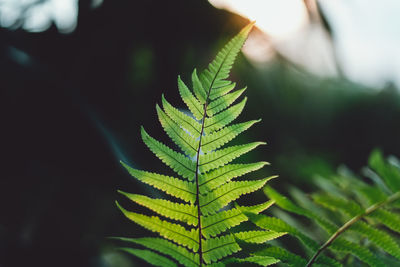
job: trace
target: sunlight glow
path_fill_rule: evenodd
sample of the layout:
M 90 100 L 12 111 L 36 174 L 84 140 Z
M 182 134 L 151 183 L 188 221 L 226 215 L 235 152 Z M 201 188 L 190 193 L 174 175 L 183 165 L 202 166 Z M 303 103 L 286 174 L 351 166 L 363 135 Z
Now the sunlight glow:
M 73 32 L 77 25 L 78 7 L 78 0 L 43 0 L 45 1 L 37 0 L 0 0 L 0 27 L 9 27 L 13 29 L 21 27 L 26 30 L 32 32 L 41 32 L 46 30 L 54 23 L 59 31 L 62 33 L 69 33 Z M 97 5 L 100 5 L 102 1 L 97 0 Z
M 208 0 L 211 4 L 218 8 L 222 8 L 238 14 L 251 20 L 256 20 L 256 26 L 269 35 L 274 38 L 282 39 L 286 38 L 308 23 L 308 19 L 307 12 L 302 0 Z

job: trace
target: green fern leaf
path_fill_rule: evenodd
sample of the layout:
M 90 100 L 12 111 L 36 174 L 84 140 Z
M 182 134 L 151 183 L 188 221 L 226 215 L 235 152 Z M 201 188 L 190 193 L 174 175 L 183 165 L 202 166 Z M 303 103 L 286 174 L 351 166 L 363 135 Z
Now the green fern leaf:
M 271 217 L 263 215 L 256 215 L 248 214 L 251 221 L 261 228 L 278 232 L 285 232 L 297 238 L 307 247 L 312 251 L 316 251 L 319 247 L 318 243 L 308 236 L 304 234 L 300 231 L 294 227 L 288 224 L 282 220 L 278 218 Z M 328 257 L 322 255 L 319 260 L 323 262 L 329 266 L 340 266 L 340 264 L 334 260 Z
M 163 267 L 167 266 L 169 267 L 173 267 L 177 266 L 176 264 L 167 258 L 148 250 L 144 250 L 129 248 L 121 248 L 119 249 L 128 253 L 138 257 L 150 263 L 155 266 Z
M 226 183 L 230 181 L 231 179 L 239 177 L 245 174 L 259 169 L 269 163 L 266 162 L 257 162 L 259 163 L 243 164 L 229 164 L 217 169 L 199 176 L 199 184 L 200 194 L 204 194 L 213 190 L 221 185 Z
M 234 89 L 236 85 L 236 83 L 228 81 L 220 81 L 222 82 L 217 82 L 215 86 L 210 94 L 209 98 L 212 100 L 214 100 L 228 93 Z
M 204 132 L 207 134 L 213 133 L 215 131 L 219 130 L 227 125 L 237 118 L 241 113 L 242 112 L 247 101 L 247 98 L 244 98 L 241 102 L 223 111 L 212 117 L 205 120 Z
M 377 210 L 369 216 L 375 219 L 383 224 L 387 227 L 396 232 L 400 233 L 400 215 L 396 214 L 384 209 L 379 209 L 381 210 Z
M 178 110 L 178 109 L 174 107 L 166 100 L 164 96 L 162 96 L 162 103 L 166 114 L 179 125 L 183 128 L 187 130 L 194 138 L 198 138 L 200 136 L 201 130 L 201 124 L 191 117 Z
M 240 224 L 241 223 L 248 220 L 248 217 L 243 212 L 249 212 L 257 214 L 271 206 L 273 204 L 272 200 L 264 203 L 253 206 L 247 207 L 239 207 L 224 211 L 211 215 L 202 217 L 202 234 L 207 238 L 215 236 L 225 231 L 230 228 Z
M 349 201 L 345 199 L 326 194 L 313 194 L 313 199 L 316 203 L 320 204 L 329 209 L 336 211 L 340 210 L 344 212 L 350 216 L 355 216 L 359 214 L 363 213 L 363 209 L 360 206 L 360 205 L 353 201 Z
M 281 208 L 292 213 L 304 216 L 319 224 L 330 236 L 316 251 L 313 247 L 315 242 L 310 236 L 305 238 L 304 234 L 294 227 L 283 227 L 282 221 L 274 224 L 275 219 L 270 219 L 269 229 L 276 230 L 285 230 L 300 240 L 315 252 L 306 266 L 310 266 L 314 263 L 328 264 L 331 259 L 322 256 L 321 252 L 328 248 L 333 252 L 339 252 L 338 257 L 347 259 L 348 262 L 352 262 L 352 255 L 370 266 L 387 266 L 388 262 L 394 263 L 395 258 L 400 261 L 400 249 L 398 236 L 382 227 L 382 224 L 393 231 L 400 232 L 398 211 L 396 201 L 400 200 L 400 193 L 398 186 L 400 182 L 400 171 L 396 166 L 384 160 L 380 151 L 374 151 L 369 160 L 370 166 L 375 170 L 376 174 L 369 170 L 364 173 L 370 177 L 373 183 L 366 184 L 363 180 L 352 176 L 351 172 L 327 178 L 316 177 L 316 183 L 321 188 L 320 192 L 312 195 L 313 204 L 304 196 L 296 199 L 303 205 L 306 201 L 306 206 L 315 208 L 311 210 L 298 206 L 269 187 L 265 188 L 265 193 Z M 249 217 L 253 216 L 257 222 L 258 216 L 249 214 Z M 315 234 L 316 240 L 320 239 L 320 235 Z M 335 225 L 328 219 L 334 219 Z M 342 225 L 337 228 L 335 224 Z M 323 207 L 317 207 L 315 203 Z M 267 223 L 264 218 L 262 222 Z
M 148 216 L 128 211 L 123 208 L 116 202 L 118 207 L 128 219 L 129 219 L 151 231 L 158 232 L 162 236 L 175 242 L 181 245 L 183 245 L 196 252 L 199 246 L 198 230 L 192 229 L 190 232 L 180 225 L 161 220 L 161 219 L 155 216 L 150 217 Z
M 267 209 L 272 206 L 275 202 L 273 200 L 269 200 L 269 201 L 255 205 L 251 206 L 241 206 L 237 205 L 236 208 L 240 209 L 242 212 L 246 213 L 250 213 L 257 214 Z
M 253 263 L 262 266 L 269 266 L 276 263 L 280 262 L 280 260 L 272 257 L 266 256 L 262 256 L 254 255 L 256 256 L 252 256 L 242 259 L 236 259 L 237 262 L 242 263 Z
M 232 125 L 231 125 L 211 134 L 204 136 L 202 140 L 202 152 L 207 153 L 211 151 L 219 148 L 236 137 L 238 135 L 249 128 L 256 123 L 260 121 L 261 120 L 254 120 L 246 122 Z
M 180 180 L 180 179 L 172 177 L 154 173 L 137 170 L 132 168 L 125 163 L 121 162 L 121 163 L 128 171 L 131 175 L 139 180 L 156 188 L 163 191 L 168 194 L 177 198 L 179 198 L 187 202 L 195 203 L 196 198 L 196 186 L 194 183 Z
M 205 195 L 200 195 L 199 200 L 201 212 L 204 214 L 214 214 L 222 208 L 229 204 L 231 202 L 238 198 L 242 195 L 250 193 L 255 191 L 261 188 L 271 179 L 276 177 L 268 177 L 260 180 L 250 181 L 238 181 L 232 182 L 225 184 L 213 191 Z
M 288 233 L 293 236 L 296 237 L 304 244 L 313 251 L 317 250 L 319 246 L 318 243 L 313 240 L 309 237 L 287 223 L 280 219 L 264 215 L 258 215 L 246 214 L 252 222 L 261 228 L 266 230 L 270 230 L 278 232 L 284 232 Z
M 280 247 L 271 246 L 255 253 L 255 255 L 266 256 L 270 256 L 280 260 L 280 261 L 293 267 L 302 267 L 306 266 L 307 262 L 305 259 Z
M 331 248 L 337 251 L 340 251 L 354 255 L 362 261 L 371 266 L 378 267 L 382 267 L 386 266 L 384 265 L 374 256 L 370 250 L 366 248 L 342 238 L 338 238 L 332 243 Z
M 211 215 L 202 217 L 202 233 L 206 238 L 213 237 L 225 231 L 230 228 L 240 224 L 242 222 L 247 220 L 247 218 L 242 212 L 242 211 L 236 208 L 224 211 Z
M 370 241 L 390 254 L 398 259 L 400 259 L 400 248 L 396 242 L 392 239 L 390 235 L 385 232 L 378 229 L 372 227 L 364 222 L 360 221 L 358 222 L 352 226 L 351 230 L 361 233 L 363 236 L 367 237 Z
M 333 224 L 317 214 L 307 209 L 302 208 L 296 205 L 291 201 L 287 198 L 281 195 L 276 191 L 270 187 L 266 187 L 265 186 L 264 191 L 268 197 L 275 201 L 277 205 L 283 209 L 296 214 L 304 216 L 315 221 L 324 228 L 324 230 L 331 234 L 332 233 L 336 231 L 337 227 Z
M 223 166 L 238 157 L 252 150 L 261 145 L 267 144 L 264 142 L 254 142 L 248 144 L 232 146 L 227 148 L 216 151 L 208 154 L 200 155 L 199 166 L 199 170 L 202 174 L 210 170 Z
M 386 162 L 385 161 L 382 154 L 379 150 L 374 150 L 371 154 L 371 155 L 368 162 L 369 162 L 369 166 L 377 172 L 384 181 L 393 193 L 394 192 L 400 191 L 400 169 L 399 169 L 391 164 Z
M 197 98 L 200 102 L 201 104 L 205 104 L 207 99 L 207 93 L 202 84 L 197 74 L 197 70 L 195 68 L 192 74 L 192 78 L 193 90 Z
M 197 220 L 198 222 L 197 214 L 197 210 L 195 206 L 186 204 L 177 203 L 162 199 L 153 199 L 142 195 L 134 194 L 127 193 L 122 191 L 117 191 L 122 194 L 128 198 L 132 201 L 138 204 L 148 208 L 159 214 L 164 216 L 168 218 L 184 222 L 190 225 L 197 226 Z
M 210 117 L 227 108 L 228 107 L 239 98 L 246 89 L 246 86 L 245 88 L 232 92 L 234 93 L 227 94 L 211 102 L 207 107 L 207 113 Z
M 184 83 L 181 79 L 179 75 L 178 78 L 178 86 L 180 94 L 182 99 L 188 107 L 196 119 L 201 120 L 203 116 L 204 109 L 200 102 L 193 95 L 189 89 Z
M 367 237 L 371 241 L 395 257 L 400 259 L 400 248 L 397 244 L 387 233 L 371 227 L 367 224 L 360 221 L 352 226 L 351 230 L 356 231 Z M 315 201 L 333 210 L 341 210 L 351 216 L 356 216 L 363 213 L 362 208 L 358 204 L 353 201 L 346 200 L 336 197 L 328 195 L 315 195 L 314 198 Z
M 167 115 L 163 112 L 158 105 L 156 107 L 159 120 L 164 129 L 167 134 L 182 150 L 185 153 L 191 157 L 195 156 L 197 152 L 198 142 L 192 137 L 183 129 Z
M 240 250 L 242 250 L 241 249 L 238 244 L 237 244 L 233 235 L 226 235 L 224 236 L 218 237 L 205 240 L 204 243 L 204 248 L 203 252 L 204 260 L 206 263 L 210 263 L 216 261 L 234 253 Z
M 236 57 L 244 43 L 246 39 L 254 24 L 255 23 L 250 23 L 223 48 L 217 55 L 215 59 L 211 62 L 206 70 L 201 75 L 202 79 L 203 87 L 208 89 L 208 91 L 213 91 L 217 88 L 222 86 L 226 86 L 229 81 L 225 81 L 224 79 L 228 78 L 231 69 Z M 223 95 L 218 95 L 214 98 L 221 96 Z
M 196 168 L 195 163 L 184 155 L 177 152 L 171 149 L 167 146 L 156 140 L 147 134 L 147 133 L 142 126 L 141 130 L 142 138 L 144 142 L 153 153 L 159 158 L 167 165 L 180 175 L 190 180 L 194 179 L 195 170 Z
M 385 200 L 386 198 L 387 200 L 387 194 L 381 191 L 379 188 L 371 186 L 363 185 L 365 186 L 359 187 L 360 188 L 356 191 L 356 195 L 357 194 L 367 201 L 367 203 L 369 206 L 375 203 L 377 203 Z
M 199 259 L 198 254 L 193 253 L 184 248 L 164 239 L 158 238 L 123 238 L 113 238 L 115 239 L 127 242 L 138 244 L 166 255 L 170 256 L 176 260 L 181 264 L 187 267 L 195 267 L 199 265 Z
M 270 231 L 255 231 L 239 232 L 234 234 L 236 238 L 249 243 L 253 243 L 260 244 L 277 238 L 286 234 L 288 233 L 283 232 L 278 232 L 272 231 L 268 230 Z

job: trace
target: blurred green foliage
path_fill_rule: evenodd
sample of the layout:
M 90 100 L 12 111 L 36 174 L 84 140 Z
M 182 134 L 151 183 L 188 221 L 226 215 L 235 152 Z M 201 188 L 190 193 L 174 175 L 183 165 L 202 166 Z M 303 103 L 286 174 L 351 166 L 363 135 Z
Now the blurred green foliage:
M 151 189 L 131 179 L 117 164 L 122 159 L 141 169 L 163 169 L 163 164 L 154 162 L 152 153 L 142 153 L 145 147 L 138 143 L 140 125 L 157 130 L 155 104 L 160 102 L 161 93 L 168 93 L 172 104 L 179 105 L 176 89 L 176 76 L 189 77 L 194 65 L 205 67 L 219 47 L 246 23 L 242 17 L 211 7 L 207 1 L 104 1 L 100 8 L 93 10 L 90 1 L 80 0 L 79 4 L 78 25 L 73 33 L 63 36 L 53 27 L 43 33 L 28 33 L 21 30 L 0 29 L 0 56 L 2 115 L 1 148 L 3 153 L 0 204 L 3 215 L 0 219 L 0 265 L 5 266 L 70 266 L 107 266 L 102 257 L 107 241 L 102 237 L 121 234 L 136 236 L 143 234 L 143 230 L 129 223 L 115 210 L 113 202 L 118 197 L 114 190 L 121 187 L 132 192 L 155 194 Z M 400 155 L 400 101 L 399 90 L 390 84 L 383 88 L 367 88 L 340 78 L 319 78 L 280 58 L 258 70 L 241 55 L 233 70 L 232 80 L 248 86 L 246 112 L 238 120 L 263 119 L 253 130 L 236 141 L 243 143 L 252 140 L 266 140 L 267 146 L 248 155 L 243 161 L 267 160 L 273 165 L 250 179 L 279 173 L 275 188 L 287 194 L 291 185 L 310 193 L 318 187 L 311 182 L 315 173 L 328 178 L 342 163 L 357 172 L 365 163 L 366 156 L 377 146 L 388 154 Z M 156 138 L 166 142 L 166 135 L 159 134 Z M 250 201 L 260 200 L 265 197 L 261 194 Z
M 273 213 L 284 221 L 279 224 L 275 222 L 275 230 L 286 231 L 297 239 L 297 243 L 290 239 L 282 239 L 284 247 L 298 255 L 291 258 L 285 256 L 279 259 L 291 266 L 305 266 L 306 262 L 324 263 L 330 266 L 340 266 L 339 262 L 345 266 L 362 266 L 366 263 L 370 266 L 397 266 L 400 261 L 400 229 L 399 225 L 400 217 L 399 209 L 400 205 L 400 168 L 394 164 L 395 158 L 385 159 L 379 150 L 374 150 L 369 157 L 369 166 L 363 169 L 364 176 L 356 175 L 345 168 L 341 168 L 338 173 L 326 176 L 314 175 L 312 182 L 318 189 L 309 194 L 304 193 L 297 187 L 290 187 L 289 198 L 285 197 L 269 186 L 264 189 L 267 196 L 273 200 L 280 209 L 275 209 Z M 262 227 L 273 220 L 265 215 L 251 215 L 250 217 L 253 222 Z M 276 249 L 269 247 L 261 251 L 261 255 L 270 255 Z M 303 263 L 299 265 L 295 260 L 300 255 Z M 301 246 L 301 252 L 295 247 Z

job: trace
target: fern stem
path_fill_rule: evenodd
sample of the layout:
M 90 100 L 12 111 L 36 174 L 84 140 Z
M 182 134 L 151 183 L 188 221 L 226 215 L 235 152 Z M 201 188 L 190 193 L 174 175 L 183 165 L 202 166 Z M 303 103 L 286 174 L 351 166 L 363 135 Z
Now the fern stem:
M 353 217 L 343 225 L 324 243 L 316 252 L 309 261 L 306 266 L 306 267 L 310 267 L 315 262 L 317 258 L 330 244 L 355 223 L 362 219 L 364 217 L 370 214 L 381 207 L 394 201 L 400 199 L 400 191 L 397 192 L 391 195 L 385 200 L 374 204 L 369 207 L 362 213 Z
M 198 175 L 199 171 L 199 159 L 201 147 L 202 137 L 203 135 L 205 122 L 207 105 L 207 99 L 205 104 L 204 105 L 204 114 L 203 114 L 201 130 L 199 138 L 199 144 L 196 155 L 196 170 L 195 174 L 196 190 L 196 199 L 198 216 L 198 220 L 199 238 L 199 251 L 198 249 L 199 257 L 199 266 L 201 267 L 203 263 L 202 246 L 202 237 L 201 216 L 201 212 L 199 200 L 200 189 L 199 188 L 199 179 Z
M 196 190 L 196 202 L 198 207 L 197 212 L 198 210 L 198 217 L 199 239 L 199 266 L 201 267 L 203 263 L 202 239 L 201 216 L 201 212 L 199 198 L 200 191 L 199 186 L 199 181 L 198 177 L 199 169 L 199 161 L 200 153 L 202 142 L 202 138 L 204 131 L 205 125 L 205 121 L 207 116 L 207 112 L 208 102 L 210 98 L 210 94 L 213 87 L 215 81 L 218 75 L 222 68 L 223 64 L 227 58 L 232 48 L 231 48 L 227 54 L 225 56 L 214 76 L 207 91 L 207 96 L 204 105 L 201 130 L 199 138 L 199 144 L 196 155 L 196 170 L 195 174 Z
M 199 179 L 198 175 L 199 171 L 199 161 L 200 153 L 202 142 L 202 138 L 204 131 L 205 121 L 207 114 L 207 110 L 208 102 L 212 86 L 215 80 L 215 76 L 209 88 L 206 100 L 204 104 L 204 109 L 203 113 L 201 130 L 199 138 L 199 144 L 196 155 L 196 171 L 195 175 L 196 189 L 196 199 L 198 215 L 198 219 L 199 239 L 199 266 L 201 267 L 203 263 L 203 259 L 202 242 L 202 237 L 201 216 L 201 212 L 199 200 L 200 189 L 199 188 Z M 220 71 L 218 70 L 217 74 Z

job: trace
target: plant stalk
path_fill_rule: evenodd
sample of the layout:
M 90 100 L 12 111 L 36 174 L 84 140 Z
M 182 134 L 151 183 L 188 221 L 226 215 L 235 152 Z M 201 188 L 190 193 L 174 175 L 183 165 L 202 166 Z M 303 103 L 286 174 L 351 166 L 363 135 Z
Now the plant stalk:
M 398 199 L 400 199 L 400 191 L 397 192 L 391 195 L 385 200 L 374 204 L 369 207 L 362 213 L 353 217 L 353 218 L 348 221 L 343 225 L 320 247 L 312 257 L 307 264 L 306 267 L 310 267 L 316 260 L 319 255 L 337 238 L 355 223 L 357 222 L 364 217 L 370 214 L 381 207 L 394 201 Z

